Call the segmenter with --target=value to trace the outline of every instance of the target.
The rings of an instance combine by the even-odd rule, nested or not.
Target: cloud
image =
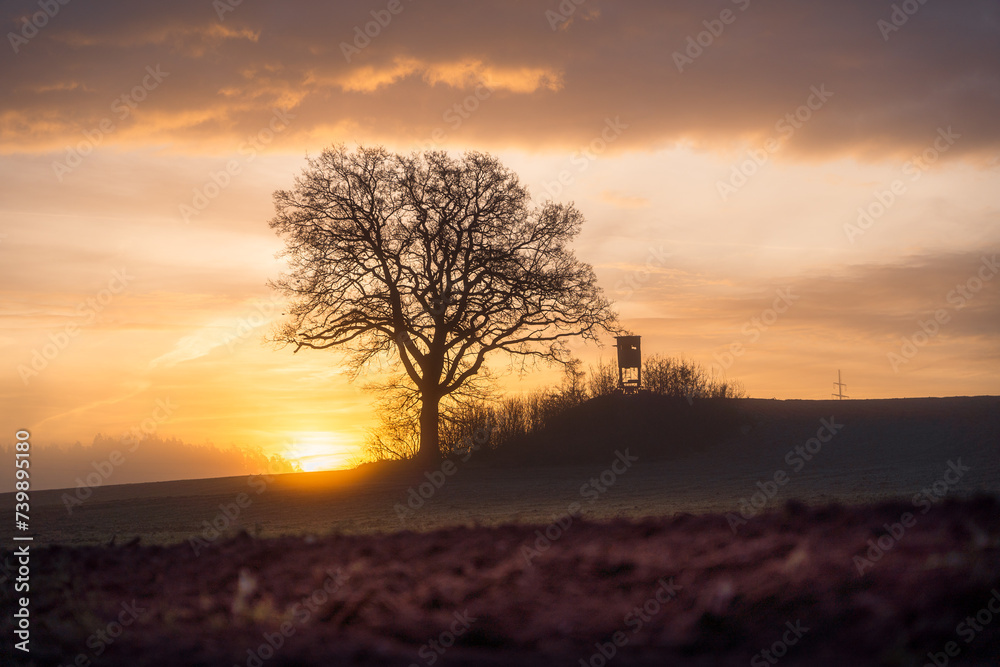
[[[608,190],[603,190],[600,194],[601,200],[605,202],[621,208],[631,209],[636,208],[645,208],[649,206],[650,202],[648,198],[630,195],[616,191]]]
[[[137,396],[148,390],[151,385],[148,381],[142,381],[134,384],[125,394],[95,401],[79,406],[67,411],[49,416],[32,425],[34,429],[51,421],[55,421],[69,417],[77,417],[82,414],[95,409],[110,406],[117,405],[125,402],[132,398]]]
[[[0,135],[5,152],[62,150],[108,117],[112,103],[141,82],[145,66],[160,66],[171,75],[124,119],[105,145],[171,144],[174,150],[202,151],[236,144],[261,128],[275,106],[295,110],[296,124],[274,145],[317,150],[317,142],[358,141],[407,144],[441,126],[443,115],[482,82],[496,90],[455,133],[451,140],[493,150],[509,147],[566,150],[590,140],[607,117],[619,117],[631,127],[613,147],[617,151],[683,144],[714,151],[732,151],[775,135],[776,124],[806,103],[812,86],[826,86],[834,95],[782,148],[782,159],[810,159],[847,155],[868,160],[901,159],[924,149],[938,127],[952,126],[964,138],[948,156],[989,160],[1000,150],[1000,126],[995,121],[1000,93],[1000,7],[986,0],[928,3],[885,39],[878,21],[891,20],[892,6],[855,0],[837,3],[685,1],[666,4],[652,0],[592,1],[554,31],[544,13],[559,5],[486,0],[473,12],[455,0],[428,0],[405,5],[348,63],[343,50],[372,19],[369,8],[343,3],[241,4],[220,20],[210,4],[194,0],[149,5],[115,0],[99,8],[66,4],[32,40],[0,58]],[[9,3],[0,23],[16,31],[33,3]],[[697,54],[681,68],[675,54]],[[723,10],[732,21],[718,23]]]
[[[804,338],[825,337],[852,340],[862,349],[873,341],[891,341],[910,335],[938,311],[946,311],[949,320],[940,333],[941,340],[947,339],[953,347],[974,344],[996,348],[996,332],[1000,330],[1000,274],[991,274],[989,267],[996,265],[997,249],[984,248],[978,251],[910,256],[894,263],[849,265],[839,270],[812,274],[768,277],[766,282],[711,282],[703,276],[679,270],[653,270],[639,295],[650,312],[669,313],[680,327],[700,327],[703,334],[724,338],[773,305],[778,290],[792,294],[791,305],[780,317],[781,329],[793,329]]]
[[[206,356],[219,347],[226,346],[232,350],[233,346],[252,337],[254,333],[281,315],[279,307],[282,302],[277,296],[266,300],[244,305],[246,313],[242,316],[217,319],[191,334],[181,337],[170,351],[153,359],[149,364],[149,369],[169,368],[181,363]]]
[[[360,66],[336,78],[329,78],[314,74],[309,78],[310,83],[326,82],[334,84],[347,92],[373,93],[384,87],[395,84],[405,78],[416,75],[432,87],[440,84],[459,90],[472,89],[481,86],[491,89],[507,90],[516,93],[530,93],[540,89],[558,90],[561,86],[561,73],[543,68],[510,68],[487,66],[480,60],[467,60],[443,63],[429,63],[413,58],[397,57],[389,64]]]
[[[997,249],[984,250],[949,254],[914,256],[893,264],[852,266],[838,274],[802,279],[797,286],[802,299],[796,304],[794,316],[815,326],[836,330],[851,329],[859,336],[880,337],[909,336],[937,312],[945,311],[949,322],[941,329],[941,336],[958,345],[976,339],[994,346],[1000,326],[1000,276],[989,268],[996,265]]]
[[[199,358],[208,355],[213,349],[220,347],[226,343],[226,327],[217,325],[209,325],[203,329],[193,334],[185,336],[178,340],[172,350],[150,361],[149,368],[154,369],[161,367],[168,368],[183,362]]]

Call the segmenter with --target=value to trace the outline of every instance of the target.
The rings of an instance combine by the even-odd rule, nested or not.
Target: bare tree
[[[363,462],[372,462],[413,458],[419,450],[419,431],[417,413],[413,408],[414,392],[400,391],[391,383],[385,383],[380,386],[371,386],[380,394],[377,410],[379,425],[370,431],[368,440],[364,446]]]
[[[488,356],[495,352],[553,362],[568,361],[567,339],[580,336],[595,340],[601,332],[619,333],[616,316],[597,284],[592,266],[578,260],[568,246],[579,231],[584,218],[573,206],[547,202],[534,208],[518,177],[490,155],[470,151],[456,159],[441,151],[401,156],[379,148],[360,148],[351,153],[341,146],[323,151],[296,179],[293,189],[274,193],[276,215],[269,224],[284,240],[290,271],[270,284],[291,299],[289,319],[277,332],[274,340],[302,349],[348,348],[352,379],[381,358],[400,365],[420,398],[420,458],[438,458],[440,400],[474,382]]]
[[[562,384],[557,396],[562,406],[566,408],[581,404],[588,399],[588,393],[586,379],[586,373],[580,369],[582,362],[578,359],[571,359],[564,363]]]
[[[746,393],[739,381],[726,381],[717,379],[696,362],[654,354],[646,358],[643,363],[643,381],[646,389],[656,394],[674,397],[697,398],[738,398],[745,397]]]
[[[601,358],[596,366],[590,366],[589,369],[588,389],[591,396],[596,397],[611,395],[617,393],[618,373],[616,363],[609,361],[605,361]]]

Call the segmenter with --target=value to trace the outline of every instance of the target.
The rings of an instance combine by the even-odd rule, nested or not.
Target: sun
[[[285,457],[293,462],[297,462],[303,471],[310,472],[341,469],[349,467],[351,458],[356,454],[355,448],[341,433],[326,431],[300,431],[288,433],[290,442],[286,447]]]

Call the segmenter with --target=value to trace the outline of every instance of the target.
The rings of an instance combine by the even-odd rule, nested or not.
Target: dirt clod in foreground
[[[32,658],[39,664],[164,665],[581,665],[766,665],[925,665],[931,654],[959,665],[999,665],[1000,653],[1000,502],[985,497],[937,504],[925,514],[905,501],[869,507],[807,507],[796,502],[739,526],[735,535],[724,515],[713,515],[551,526],[447,529],[429,533],[256,540],[244,536],[211,545],[196,556],[190,546],[49,547],[32,551]],[[0,593],[2,636],[11,637],[12,589]]]

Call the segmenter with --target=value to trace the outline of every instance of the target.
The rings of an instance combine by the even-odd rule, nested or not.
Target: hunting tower
[[[641,383],[641,365],[640,336],[618,336],[616,341],[618,364],[618,389],[624,394],[633,394],[638,393]]]

